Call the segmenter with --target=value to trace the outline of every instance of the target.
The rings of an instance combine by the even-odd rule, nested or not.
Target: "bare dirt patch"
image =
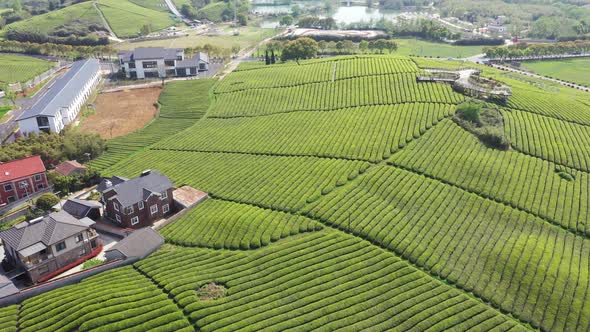
[[[210,300],[214,300],[225,297],[227,289],[222,285],[211,282],[200,287],[197,291],[197,295],[199,299],[203,301]]]
[[[109,139],[127,134],[143,127],[157,115],[157,107],[155,106],[161,92],[161,87],[151,88],[127,90],[115,92],[103,93],[99,94],[94,102],[95,112],[81,120],[79,129],[84,132],[96,133],[105,139]]]

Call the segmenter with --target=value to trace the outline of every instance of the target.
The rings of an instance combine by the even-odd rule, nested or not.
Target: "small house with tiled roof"
[[[45,173],[46,169],[39,155],[3,163],[0,163],[0,207],[22,199],[25,199],[40,191],[47,189],[49,185]]]
[[[71,160],[69,161],[65,161],[57,165],[55,169],[56,172],[64,176],[80,175],[81,174],[85,173],[86,169],[86,167],[75,160]]]

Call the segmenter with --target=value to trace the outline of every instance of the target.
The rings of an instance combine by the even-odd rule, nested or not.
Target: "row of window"
[[[29,182],[25,180],[18,182],[19,189],[24,189],[29,186]],[[12,184],[5,184],[4,187],[4,191],[7,192],[14,190],[14,188]],[[42,181],[42,175],[40,174],[38,174],[34,176],[34,181],[37,182]]]
[[[158,205],[154,204],[155,205],[150,206],[150,211],[151,215],[157,214],[158,210]],[[135,225],[140,222],[139,221],[139,217],[138,216],[134,216],[131,220],[131,225]],[[165,214],[169,212],[169,206],[170,205],[166,204],[162,206],[162,210],[163,214]],[[117,222],[121,223],[121,216],[117,214],[115,216]]]
[[[131,206],[123,208],[123,213],[128,215],[134,212],[134,209],[132,204]],[[144,207],[144,202],[139,200],[138,205],[138,209],[143,211]],[[119,204],[115,203],[113,205],[115,211],[120,212],[121,208]],[[167,199],[167,192],[165,191],[161,193],[161,200]]]

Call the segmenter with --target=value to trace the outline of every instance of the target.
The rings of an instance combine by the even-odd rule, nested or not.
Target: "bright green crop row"
[[[345,59],[337,59],[333,61],[316,62],[298,66],[294,66],[290,64],[278,64],[266,66],[253,70],[236,72],[221,81],[216,89],[216,93],[222,93],[257,88],[286,87],[312,83],[325,82],[363,76],[402,73],[411,73],[416,72],[417,68],[413,62],[407,59],[403,60],[392,58],[375,57],[373,58]]]
[[[121,38],[135,37],[139,36],[141,30],[144,25],[149,25],[152,31],[156,31],[164,29],[175,24],[171,13],[155,10],[140,6],[128,0],[99,0],[99,7],[111,28],[116,35]]]
[[[171,292],[190,314],[200,331],[235,330],[255,331],[310,330],[332,331],[340,328],[352,330],[366,329],[380,331],[390,328],[397,330],[423,330],[440,331],[452,329],[461,330],[525,330],[524,326],[466,295],[456,289],[417,270],[395,256],[356,238],[333,231],[320,231],[281,242],[246,254],[205,249],[184,249],[176,247],[161,251],[136,265]],[[213,301],[198,300],[196,289],[207,282],[215,282],[228,288],[228,297]]]
[[[213,199],[208,199],[177,221],[164,228],[161,232],[168,242],[184,246],[193,246],[215,248],[240,249],[244,250],[264,246],[283,238],[300,233],[322,229],[322,225],[307,218],[260,208],[253,206]]]
[[[364,172],[370,164],[366,162],[308,157],[283,157],[227,153],[207,153],[178,151],[146,150],[123,162],[103,172],[104,175],[136,176],[148,166],[165,174],[178,186],[186,184],[221,198],[289,211],[296,211],[308,202],[312,201],[342,185]]]
[[[308,214],[336,227],[352,231],[362,237],[381,244],[433,274],[438,275],[528,322],[545,330],[587,330],[590,326],[590,303],[586,291],[590,286],[589,264],[590,240],[573,234],[526,213],[419,175],[389,166],[375,166],[351,184],[333,192],[312,204],[308,209]]]
[[[559,164],[588,172],[590,168],[590,127],[573,123],[558,120],[553,118],[515,110],[509,111],[507,110],[502,112],[505,123],[506,134],[514,147],[528,154]]]
[[[102,273],[96,276],[85,279],[79,284],[64,287],[43,294],[24,301],[20,308],[19,325],[20,331],[123,331],[127,330],[146,331],[153,329],[159,331],[177,331],[181,329],[188,331],[194,331],[186,318],[173,301],[147,278],[129,266]]]
[[[253,89],[224,94],[216,95],[216,102],[209,113],[210,117],[225,117],[254,116],[308,110],[332,110],[340,108],[375,105],[385,105],[415,102],[428,102],[454,104],[464,100],[464,96],[454,92],[450,85],[433,83],[417,83],[415,73],[398,74],[362,77],[338,80],[334,82],[315,83],[283,88]]]
[[[329,111],[313,112],[298,112],[260,117],[232,118],[223,119],[217,118],[205,118],[189,130],[156,144],[154,148],[178,150],[242,152],[287,155],[304,155],[380,161],[402,148],[409,142],[419,137],[434,125],[454,112],[454,105],[417,103],[386,106],[370,106]]]
[[[0,309],[0,331],[7,332],[16,332],[17,330],[18,309],[18,305],[12,305]]]
[[[46,71],[53,67],[54,63],[40,59],[22,55],[0,54],[0,82],[10,83],[21,82],[25,82]]]
[[[448,119],[418,140],[413,142],[391,158],[392,163],[445,181],[490,198],[539,215],[574,231],[579,231],[590,235],[590,223],[587,222],[590,217],[590,176],[586,173],[560,167],[550,162],[528,156],[517,151],[501,151],[488,148],[481,144],[477,138]],[[564,172],[573,176],[574,180],[568,181],[560,176],[558,172]]]

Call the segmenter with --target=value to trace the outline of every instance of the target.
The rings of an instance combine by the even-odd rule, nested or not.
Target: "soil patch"
[[[199,299],[204,301],[209,300],[214,300],[225,297],[227,289],[222,285],[211,282],[200,287],[197,291],[197,295]]]
[[[157,115],[157,109],[156,104],[162,90],[159,86],[155,88],[137,89],[106,93],[99,94],[94,102],[95,112],[82,119],[79,128],[82,132],[98,133],[102,138],[109,139],[127,134],[143,127]]]

